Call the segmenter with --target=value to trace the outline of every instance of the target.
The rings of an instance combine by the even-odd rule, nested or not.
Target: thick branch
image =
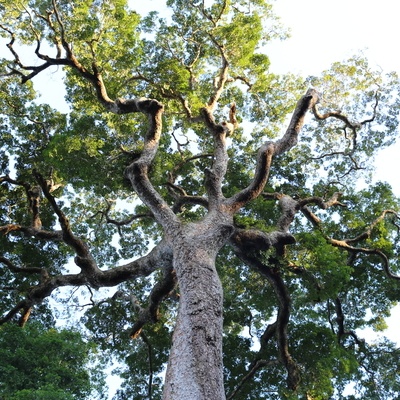
[[[237,254],[246,264],[255,269],[268,279],[268,281],[271,285],[279,302],[278,313],[276,323],[276,338],[280,359],[287,371],[287,379],[288,389],[296,390],[300,382],[300,370],[296,363],[290,355],[287,333],[287,326],[289,322],[290,314],[290,305],[291,301],[289,293],[278,271],[268,267],[254,257],[249,257],[243,253]]]
[[[72,248],[73,248],[76,254],[75,261],[76,265],[81,268],[90,280],[90,277],[94,277],[99,271],[97,264],[90,252],[88,245],[82,240],[76,237],[73,233],[68,219],[56,202],[54,197],[51,195],[47,181],[43,177],[43,176],[36,171],[34,171],[34,175],[39,184],[40,185],[45,196],[49,202],[57,216],[63,233],[63,241]],[[94,281],[92,283],[96,288],[96,282]]]
[[[279,249],[288,244],[295,244],[295,238],[291,234],[287,232],[283,232],[278,230],[270,233],[265,233],[259,230],[253,229],[241,229],[237,228],[230,238],[230,242],[234,247],[234,248],[238,247],[244,249],[248,252],[252,252],[265,251],[272,247]]]
[[[351,330],[349,331],[345,330],[344,324],[345,322],[345,317],[343,311],[341,302],[339,298],[335,298],[335,303],[336,321],[338,325],[337,338],[338,336],[338,343],[341,343],[344,337],[347,336],[352,336],[355,341],[357,344],[361,344],[361,340],[360,340],[355,332]]]
[[[151,183],[148,176],[148,171],[157,151],[162,129],[162,123],[163,105],[155,100],[141,99],[132,101],[138,110],[148,115],[149,123],[149,128],[144,141],[144,147],[142,152],[139,157],[135,160],[126,168],[125,173],[126,178],[130,180],[134,188],[141,199],[149,208],[158,222],[168,231],[168,226],[178,221],[176,216],[165,201],[155,189]],[[126,101],[120,104],[129,105],[131,101]]]
[[[154,272],[156,269],[171,270],[172,262],[172,251],[165,241],[161,241],[149,254],[125,265],[120,266],[104,271],[99,270],[94,272],[88,280],[88,275],[84,273],[52,276],[44,275],[42,271],[42,282],[29,290],[27,297],[16,306],[4,317],[0,320],[0,324],[8,321],[16,315],[21,309],[26,310],[31,307],[42,302],[46,297],[50,296],[55,289],[66,286],[85,286],[89,285],[93,286],[94,281],[97,287],[112,287],[128,280],[137,278],[141,276],[147,276]]]
[[[325,210],[331,207],[336,206],[346,207],[346,205],[338,201],[342,195],[343,194],[340,192],[335,192],[330,199],[326,200],[325,201],[322,197],[314,196],[307,198],[302,199],[298,201],[298,206],[296,206],[300,209],[310,204],[314,204],[318,205],[321,209]]]
[[[11,261],[4,257],[0,256],[0,263],[2,263],[7,266],[9,270],[16,273],[29,274],[42,274],[46,273],[47,274],[43,268],[35,267],[19,267],[13,264]]]
[[[32,187],[29,183],[15,180],[7,175],[0,177],[0,184],[4,182],[14,185],[23,187],[25,190],[27,198],[29,210],[32,215],[32,220],[31,227],[34,229],[41,229],[42,223],[40,217],[41,188],[37,186]]]
[[[228,156],[226,146],[226,137],[232,133],[233,129],[233,124],[224,122],[221,124],[216,124],[210,108],[207,107],[202,110],[203,118],[207,126],[213,135],[214,137],[214,155],[212,167],[213,168],[205,170],[206,178],[206,188],[208,193],[210,209],[216,208],[224,197],[222,193],[222,182],[227,170]]]
[[[284,136],[275,143],[274,155],[278,155],[283,153],[287,151],[296,145],[300,131],[303,126],[305,117],[307,112],[311,109],[318,103],[319,99],[319,95],[315,89],[309,89],[306,93],[298,102],[295,109],[288,127]]]
[[[27,308],[28,307],[29,307],[27,300],[22,300],[5,315],[4,317],[0,318],[0,325],[1,325],[11,320],[14,316],[18,314],[18,312]]]
[[[146,255],[124,265],[112,268],[106,271],[101,271],[97,279],[98,284],[102,287],[112,287],[128,280],[134,279],[141,276],[147,276],[154,272],[155,270],[160,269],[166,270],[170,268],[172,264],[172,251],[166,240],[162,240]]]
[[[248,249],[245,242],[243,243],[236,241],[234,245],[235,252],[238,257],[249,266],[265,276],[272,287],[278,300],[279,305],[275,331],[278,349],[280,358],[287,371],[287,379],[288,387],[293,390],[296,390],[300,381],[300,374],[298,366],[292,358],[289,352],[287,333],[287,327],[290,315],[290,306],[291,300],[287,289],[280,275],[279,270],[273,266],[270,267],[265,265],[255,256]]]
[[[231,209],[234,213],[245,204],[250,201],[259,196],[263,190],[267,182],[270,169],[273,157],[281,154],[289,150],[297,144],[298,136],[303,125],[306,113],[318,102],[319,98],[317,92],[313,89],[309,89],[305,95],[299,100],[295,109],[288,127],[283,137],[275,142],[267,142],[261,146],[257,156],[257,163],[255,173],[253,180],[248,187],[227,200],[227,204]]]

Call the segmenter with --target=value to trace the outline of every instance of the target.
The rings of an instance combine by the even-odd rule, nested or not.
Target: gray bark
[[[177,321],[173,336],[173,342],[168,365],[163,400],[213,400],[221,400],[225,399],[223,379],[222,341],[223,317],[223,296],[221,283],[215,267],[215,259],[219,249],[229,238],[233,230],[231,218],[220,219],[221,215],[215,214],[198,224],[190,224],[184,227],[178,236],[174,236],[174,267],[176,271],[180,290],[180,301]]]

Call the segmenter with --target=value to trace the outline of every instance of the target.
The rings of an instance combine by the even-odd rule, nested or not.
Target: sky
[[[332,62],[343,60],[360,51],[367,55],[372,65],[376,65],[387,71],[400,69],[400,56],[390,46],[400,34],[400,29],[398,18],[400,7],[395,0],[382,0],[375,2],[368,0],[337,0],[333,1],[325,0],[275,0],[274,5],[275,13],[281,17],[283,24],[291,29],[291,39],[278,43],[270,49],[269,54],[272,60],[272,67],[278,71],[290,72],[299,72],[305,75],[315,74],[329,67]]]
[[[312,0],[276,0],[274,3],[275,13],[281,17],[282,23],[291,29],[291,38],[282,42],[277,42],[267,47],[267,51],[271,61],[271,69],[275,72],[292,72],[306,76],[317,74],[326,69],[334,62],[346,60],[353,55],[362,53],[367,56],[372,66],[380,68],[385,72],[395,71],[400,73],[400,53],[394,49],[396,39],[400,37],[400,26],[398,17],[400,10],[400,4],[394,0],[381,0],[377,2],[370,0]],[[400,196],[400,181],[397,174],[400,169],[400,143],[381,152],[376,161],[377,170],[374,179],[389,182],[398,196]]]

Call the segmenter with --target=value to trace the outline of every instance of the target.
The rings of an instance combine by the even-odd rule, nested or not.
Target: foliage
[[[228,399],[353,399],[345,390],[350,383],[363,399],[400,397],[397,347],[385,339],[367,344],[361,330],[368,327],[384,331],[384,319],[399,299],[399,202],[386,182],[371,183],[374,154],[394,142],[398,129],[399,83],[396,73],[383,74],[359,55],[335,64],[328,70],[305,80],[291,75],[279,76],[270,72],[264,44],[287,36],[268,1],[167,1],[167,11],[141,17],[123,0],[52,1],[48,0],[0,0],[1,44],[8,43],[9,56],[1,60],[0,100],[3,106],[0,118],[0,291],[0,322],[19,322],[23,326],[29,315],[51,327],[53,311],[78,320],[83,333],[119,366],[114,372],[124,378],[115,398],[162,398],[162,377],[169,353],[181,290],[174,279],[167,231],[156,212],[170,209],[185,226],[206,220],[213,196],[213,174],[220,156],[217,131],[226,128],[228,165],[219,188],[225,199],[233,199],[262,175],[263,188],[233,213],[232,229],[218,255],[216,265],[224,291],[224,375]],[[8,399],[89,398],[92,388],[85,368],[90,348],[76,332],[49,330],[28,324],[22,330],[7,323],[1,326],[1,395]],[[263,155],[257,151],[268,143],[278,144],[289,130],[288,115],[299,109],[299,99],[309,86],[319,90],[319,104],[312,107],[296,144],[275,155],[269,169],[259,173]],[[155,139],[153,114],[142,109],[158,103],[146,103],[143,96],[163,103],[162,132],[156,153],[140,176],[150,180],[160,208],[154,210],[139,189],[131,190],[129,166],[143,161]],[[63,77],[68,112],[60,112],[57,104],[41,104],[33,78],[47,69]],[[45,301],[50,295],[66,307],[52,311]]]
[[[91,346],[84,342],[78,332],[66,330],[46,329],[37,324],[30,324],[23,329],[13,325],[5,325],[0,328],[0,394],[2,399],[18,400],[75,399],[87,398],[91,393],[101,395],[102,390],[100,384],[96,390],[96,382],[91,382],[91,378],[95,378],[95,374],[91,376],[87,367],[90,358]],[[96,379],[102,378],[99,374]]]

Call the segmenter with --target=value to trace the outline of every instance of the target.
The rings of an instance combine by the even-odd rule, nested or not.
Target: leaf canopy
[[[238,125],[227,139],[229,161],[220,191],[229,199],[250,185],[257,173],[259,148],[282,137],[299,97],[310,86],[320,91],[320,101],[306,117],[306,123],[295,147],[274,157],[267,182],[261,194],[239,208],[233,217],[238,239],[221,248],[216,264],[224,290],[224,369],[227,399],[354,399],[345,391],[351,383],[358,397],[370,399],[400,397],[397,346],[385,339],[370,343],[363,339],[362,329],[370,326],[379,331],[400,295],[398,230],[399,201],[387,183],[371,183],[374,154],[395,141],[398,129],[399,81],[395,73],[384,74],[360,55],[332,65],[330,69],[307,79],[291,75],[280,76],[270,72],[265,44],[287,36],[268,1],[167,1],[168,10],[141,17],[126,0],[47,1],[43,0],[0,1],[0,32],[11,53],[1,60],[0,171],[0,289],[4,294],[0,303],[1,322],[14,321],[52,293],[64,307],[60,312],[73,318],[70,303],[82,308],[77,318],[89,339],[120,365],[116,371],[125,380],[114,398],[161,398],[162,376],[169,352],[180,290],[175,286],[158,302],[154,302],[168,275],[164,267],[170,253],[163,251],[164,230],[152,211],[141,202],[124,175],[124,168],[146,152],[153,122],[140,113],[126,111],[130,100],[146,96],[164,103],[163,128],[157,151],[148,173],[154,188],[184,224],[205,219],[211,195],[208,172],[218,157],[216,141],[209,129],[219,120]],[[91,387],[83,367],[90,347],[73,332],[0,326],[2,360],[11,360],[0,371],[1,390],[9,390],[9,399],[88,398]],[[49,70],[63,78],[68,112],[58,111],[58,104],[42,104],[35,90],[35,76]],[[290,240],[279,246],[265,246],[266,239],[283,232],[284,216],[290,219]],[[83,255],[95,263],[107,278],[91,281],[84,276]],[[291,360],[295,360],[302,377],[294,392],[289,387]],[[32,310],[32,319],[52,320],[47,303]],[[136,322],[144,321],[135,341],[129,337]],[[295,212],[289,218],[285,205],[289,198]]]

